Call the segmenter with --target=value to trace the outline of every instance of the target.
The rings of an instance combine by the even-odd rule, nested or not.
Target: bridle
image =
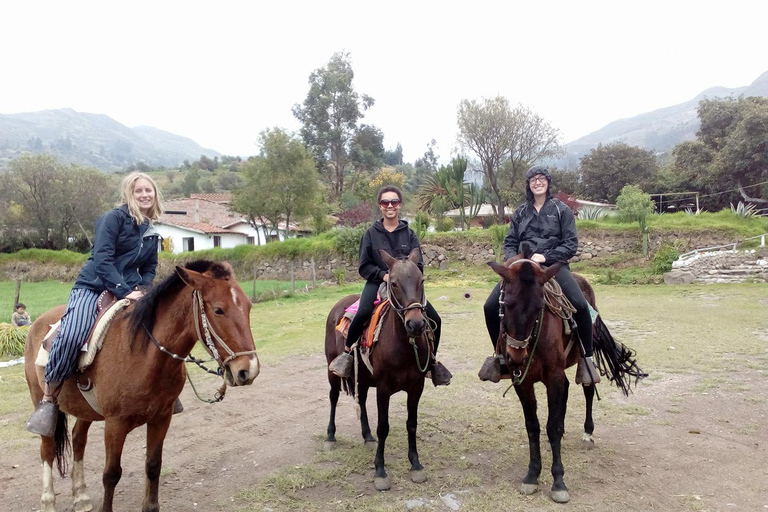
[[[201,294],[198,290],[194,290],[192,304],[197,341],[203,345],[213,359],[205,360],[194,357],[191,353],[187,356],[183,357],[170,351],[157,340],[145,324],[143,326],[149,337],[159,350],[177,360],[187,363],[194,363],[207,372],[222,377],[226,370],[226,364],[240,356],[256,354],[257,350],[234,352],[214,329],[208,319]],[[215,399],[208,402],[217,402],[223,400],[226,387],[226,380],[216,394]],[[215,339],[228,355],[226,359],[222,359],[213,341]],[[203,364],[214,359],[218,363],[218,367],[215,371],[208,368]]]
[[[421,302],[414,301],[403,307],[392,291],[391,286],[391,280],[387,280],[387,297],[390,302],[392,309],[393,308],[405,326],[405,315],[409,310],[420,309],[427,324],[427,329],[432,335],[426,335],[428,345],[427,348],[427,358],[423,365],[421,365],[415,338],[409,335],[409,342],[413,347],[418,370],[423,373],[427,371],[432,355],[432,342],[431,340],[434,336],[434,332],[435,326],[432,325],[432,321],[426,314],[426,307],[427,302],[425,292],[422,284],[422,295]]]

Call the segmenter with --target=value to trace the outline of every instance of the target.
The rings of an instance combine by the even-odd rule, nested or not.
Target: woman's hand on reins
[[[545,262],[547,258],[543,255],[539,253],[536,253],[532,255],[531,260],[540,264]]]
[[[138,290],[134,290],[125,297],[126,298],[133,301],[140,299],[144,295],[143,292],[142,292]]]

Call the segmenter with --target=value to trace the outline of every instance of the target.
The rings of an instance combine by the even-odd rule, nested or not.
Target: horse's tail
[[[627,396],[631,390],[632,381],[631,377],[634,377],[634,384],[648,375],[638,365],[635,358],[635,351],[614,339],[600,316],[595,321],[593,333],[594,353],[597,363],[606,373],[607,378],[611,381]]]
[[[54,438],[55,450],[54,452],[58,471],[62,478],[66,477],[68,466],[68,459],[71,454],[71,445],[68,432],[67,417],[60,409],[57,414],[57,420]]]

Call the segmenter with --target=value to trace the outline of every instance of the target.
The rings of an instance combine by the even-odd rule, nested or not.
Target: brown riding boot
[[[580,357],[578,361],[577,371],[575,380],[576,384],[580,384],[584,386],[591,386],[589,385],[600,383],[601,381],[600,373],[595,364],[592,356],[586,358]]]
[[[481,381],[489,381],[497,383],[501,380],[501,365],[497,356],[492,356],[487,358],[486,359],[477,375]]]
[[[61,389],[61,383],[46,383],[43,399],[39,403],[35,410],[30,417],[25,426],[26,430],[39,435],[53,438],[55,433],[59,409],[57,402],[58,395]]]
[[[452,375],[450,371],[440,362],[434,362],[431,372],[432,381],[434,386],[449,385],[451,381]]]
[[[353,378],[353,356],[348,352],[344,352],[336,357],[328,366],[329,371],[342,378]]]

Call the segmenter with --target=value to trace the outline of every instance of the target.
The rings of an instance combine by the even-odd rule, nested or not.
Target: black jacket
[[[89,289],[99,293],[109,289],[118,299],[124,298],[136,287],[146,287],[154,280],[158,259],[158,235],[147,222],[138,226],[129,214],[127,205],[122,205],[102,215],[97,221],[94,244],[89,258],[80,272],[74,287]]]
[[[504,241],[504,254],[505,260],[519,253],[521,243],[526,241],[532,244],[535,252],[543,255],[546,259],[544,265],[550,265],[559,261],[566,262],[574,256],[578,248],[578,239],[574,215],[569,207],[557,199],[547,199],[538,213],[533,205],[527,202],[516,209],[511,218],[508,232]]]
[[[395,258],[406,258],[413,248],[421,247],[417,236],[409,227],[406,221],[400,220],[396,229],[392,232],[387,231],[381,219],[373,224],[364,234],[360,242],[359,257],[359,274],[369,282],[381,283],[385,274],[388,273],[388,268],[381,256],[379,250],[384,249]],[[418,266],[423,273],[423,259],[420,251]]]

